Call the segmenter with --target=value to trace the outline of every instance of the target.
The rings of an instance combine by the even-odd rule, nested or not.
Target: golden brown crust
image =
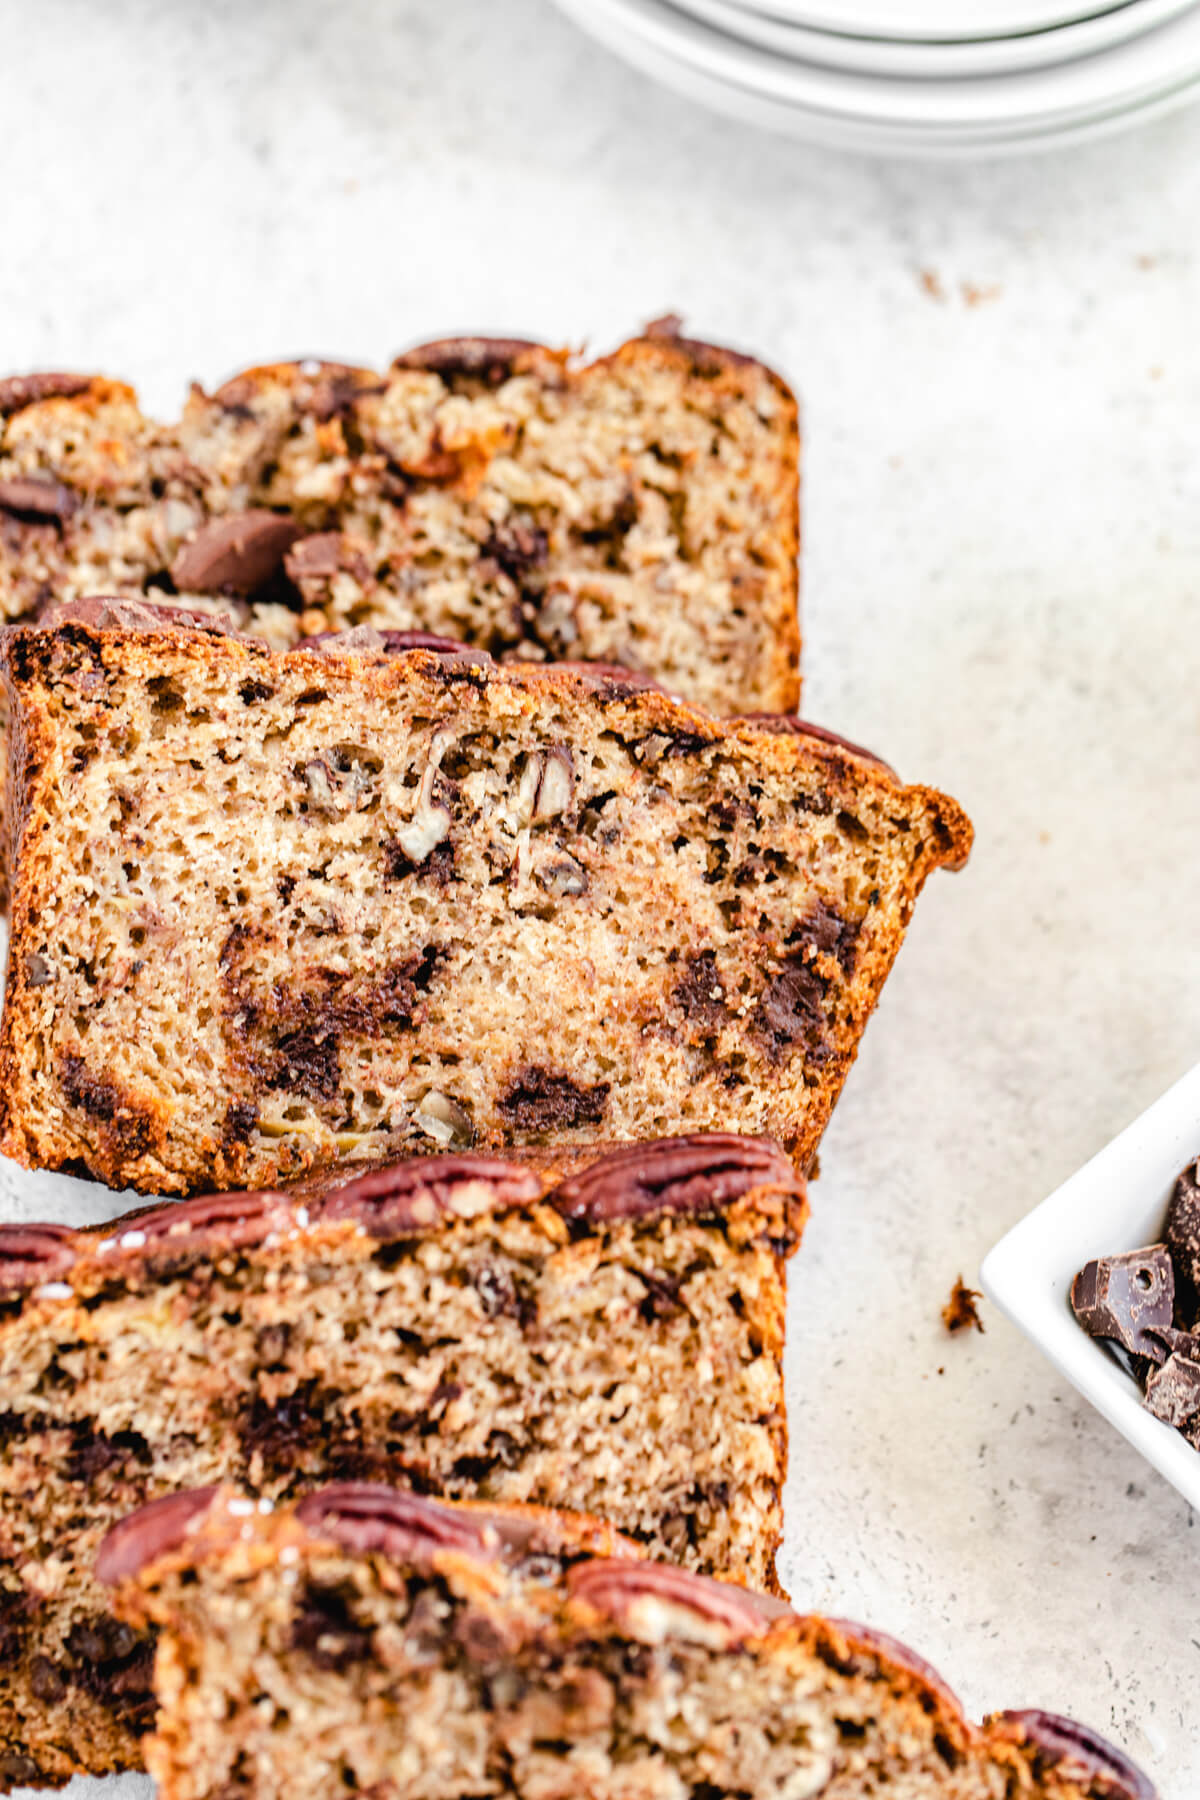
[[[424,1491],[597,1510],[660,1554],[749,1583],[770,1585],[781,1531],[784,1257],[804,1227],[803,1187],[776,1146],[715,1136],[562,1158],[429,1156],[302,1193],[230,1193],[146,1208],[82,1232],[51,1224],[0,1225],[0,1762],[19,1751],[48,1777],[134,1766],[146,1701],[146,1646],[123,1640],[88,1574],[97,1540],[126,1511],[181,1489],[220,1481],[275,1502],[340,1477],[400,1480]],[[587,1527],[593,1554],[619,1554],[609,1528]],[[558,1551],[544,1528],[523,1552]],[[425,1503],[396,1499],[395,1516]]]
[[[74,821],[58,823],[60,799],[72,789],[68,747],[79,708],[99,707],[89,731],[122,729],[103,697],[112,688],[153,692],[154,682],[193,680],[231,697],[230,730],[248,713],[235,697],[244,692],[313,693],[383,720],[417,714],[459,720],[464,733],[486,728],[505,737],[541,729],[538,719],[573,717],[580,747],[613,738],[686,745],[697,759],[711,750],[755,790],[779,794],[779,805],[808,833],[815,808],[837,837],[841,816],[874,815],[888,832],[899,832],[891,897],[873,927],[857,938],[841,1019],[795,1103],[770,1101],[753,1124],[729,1115],[742,1129],[773,1131],[806,1167],[896,951],[917,893],[932,868],[961,863],[970,847],[970,826],[957,803],[929,788],[905,788],[885,769],[837,742],[711,718],[653,689],[637,689],[605,673],[547,665],[462,665],[423,650],[390,657],[303,649],[278,658],[255,642],[197,633],[116,632],[75,623],[41,631],[22,628],[9,635],[1,660],[23,716],[14,773],[18,848],[5,1024],[0,1042],[0,1109],[4,1148],[18,1159],[58,1167],[81,1154],[100,1178],[160,1191],[274,1181],[331,1159],[312,1150],[287,1165],[221,1136],[216,1120],[189,1134],[188,1168],[179,1165],[166,1098],[151,1086],[123,1087],[112,1072],[89,1069],[59,1030],[59,1053],[81,1062],[71,1077],[89,1121],[84,1140],[69,1142],[39,1111],[33,1091],[50,1094],[63,1071],[29,1065],[28,1019],[46,1010],[38,945],[50,910],[61,903],[62,858]],[[800,972],[777,1000],[771,991],[767,1017],[793,1033],[792,1008],[811,1004],[811,977]],[[514,1140],[498,1117],[477,1136],[480,1146]],[[717,1120],[665,1118],[667,1130],[707,1128]],[[858,855],[853,836],[837,840],[846,856]],[[647,784],[631,761],[625,781]],[[516,1141],[532,1135],[515,1113]],[[119,758],[109,779],[128,778]],[[809,878],[799,876],[798,908]],[[232,1062],[229,1081],[243,1080]]]
[[[644,653],[651,671],[721,710],[794,708],[798,699],[798,418],[795,399],[780,378],[751,358],[681,336],[677,321],[659,321],[612,353],[590,363],[564,350],[518,340],[444,339],[398,356],[388,373],[314,359],[258,365],[237,373],[208,396],[197,387],[181,422],[162,426],[141,414],[133,389],[103,377],[31,376],[0,383],[0,481],[33,498],[34,514],[0,511],[0,617],[28,615],[52,592],[64,596],[165,586],[181,549],[206,522],[264,506],[294,516],[304,531],[343,539],[326,581],[299,572],[287,604],[306,608],[295,634],[360,622],[439,630],[519,654],[569,655],[572,641],[594,661]],[[548,548],[543,538],[563,520],[564,480],[579,522]],[[703,668],[703,636],[729,627],[712,667]],[[526,468],[517,439],[543,401]],[[65,517],[31,481],[62,490]],[[482,481],[491,495],[483,514],[472,507]],[[497,410],[491,397],[506,381],[515,389]],[[599,509],[593,516],[580,485],[591,482]],[[608,394],[603,378],[615,372],[629,378]],[[714,421],[715,437],[689,429],[700,419]],[[638,568],[670,577],[647,588]],[[548,429],[563,441],[548,451],[538,435]],[[470,605],[457,590],[465,583],[480,588]],[[620,547],[639,514],[629,557]]]
[[[119,1526],[100,1555],[122,1616],[164,1627],[164,1712],[148,1758],[171,1800],[190,1719],[202,1717],[175,1675],[187,1665],[191,1689],[238,1734],[255,1731],[234,1679],[228,1711],[223,1710],[226,1654],[258,1672],[277,1655],[273,1643],[297,1644],[294,1605],[272,1582],[275,1568],[320,1569],[325,1583],[341,1579],[375,1629],[385,1628],[413,1602],[385,1570],[403,1567],[417,1586],[435,1576],[445,1584],[454,1620],[439,1654],[454,1668],[473,1608],[484,1609],[490,1645],[504,1644],[522,1693],[543,1683],[551,1705],[556,1652],[569,1642],[573,1680],[617,1683],[623,1763],[638,1754],[646,1794],[678,1791],[673,1759],[695,1745],[711,1757],[723,1735],[706,1710],[770,1711],[770,1731],[794,1749],[750,1776],[746,1748],[739,1746],[740,1788],[758,1799],[783,1792],[850,1797],[878,1793],[969,1800],[1155,1800],[1153,1785],[1129,1760],[1088,1729],[1040,1712],[1009,1713],[975,1727],[938,1673],[901,1643],[867,1627],[792,1611],[777,1601],[617,1549],[616,1555],[597,1547],[584,1520],[527,1520],[511,1509],[486,1521],[468,1510],[365,1487],[329,1490],[269,1519],[232,1516],[222,1493],[177,1497],[162,1514],[136,1516]],[[543,1566],[533,1587],[523,1579],[521,1552],[537,1532],[559,1569]],[[669,1666],[671,1731],[655,1730],[655,1669]],[[619,1792],[603,1776],[610,1741],[603,1729],[589,1741],[599,1793]],[[340,1691],[349,1733],[359,1704],[353,1674]],[[389,1704],[373,1682],[374,1725],[385,1730]],[[569,1756],[573,1732],[555,1731],[554,1755]],[[469,1674],[455,1712],[472,1705]],[[214,1749],[211,1740],[199,1752],[203,1770]],[[210,1628],[215,1635],[207,1653],[199,1644]],[[509,1748],[513,1740],[502,1725],[498,1742]]]
[[[673,315],[647,325],[644,336],[626,341],[608,360],[633,367],[641,363],[692,371],[721,393],[746,397],[757,383],[766,382],[776,395],[783,422],[783,442],[779,468],[772,492],[772,518],[778,549],[778,581],[767,590],[766,620],[770,669],[762,684],[767,697],[761,710],[781,714],[793,714],[801,701],[800,525],[802,433],[799,404],[792,388],[768,365],[735,351],[678,335],[681,322]]]

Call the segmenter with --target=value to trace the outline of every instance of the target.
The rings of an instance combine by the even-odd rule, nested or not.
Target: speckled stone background
[[[810,1236],[792,1269],[789,1371],[793,1458],[783,1575],[797,1602],[871,1620],[922,1648],[975,1711],[1037,1701],[1110,1732],[1154,1771],[1168,1800],[1200,1794],[1200,1544],[1190,1509],[988,1308],[985,1335],[948,1339],[938,1318],[953,1278],[1200,1055],[1200,111],[1054,159],[938,168],[831,156],[723,123],[652,87],[581,37],[543,0],[204,0],[42,0],[0,7],[4,165],[0,267],[0,366],[96,366],[134,379],[154,408],[175,409],[191,376],[213,382],[245,362],[312,352],[368,361],[450,328],[488,328],[608,346],[637,323],[675,306],[698,333],[737,343],[777,363],[803,391],[806,414],[806,711],[964,799],[979,829],[970,870],[932,882],[825,1144]],[[2,1167],[4,1213],[107,1216],[113,1196]]]

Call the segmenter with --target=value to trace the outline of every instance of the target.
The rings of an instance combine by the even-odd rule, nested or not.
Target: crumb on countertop
[[[982,1333],[986,1329],[979,1315],[977,1303],[982,1296],[979,1291],[966,1286],[960,1273],[951,1291],[950,1297],[941,1314],[944,1326],[949,1333],[956,1334],[972,1327]]]

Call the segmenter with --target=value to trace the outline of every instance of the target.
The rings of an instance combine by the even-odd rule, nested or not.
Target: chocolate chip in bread
[[[14,903],[0,1067],[0,1143],[18,1161],[52,1168],[81,1163],[102,1180],[158,1193],[273,1183],[317,1167],[422,1148],[620,1139],[719,1129],[772,1134],[807,1168],[928,873],[966,857],[971,828],[955,802],[804,726],[715,720],[616,670],[492,664],[486,656],[339,641],[280,655],[230,633],[76,621],[9,632],[1,657],[14,702]]]
[[[425,1800],[465,1795],[658,1800],[736,1795],[751,1800],[1155,1800],[1151,1782],[1121,1754],[1087,1729],[1037,1711],[1002,1714],[974,1727],[937,1673],[895,1640],[860,1625],[794,1613],[782,1602],[597,1544],[597,1526],[516,1509],[480,1513],[367,1486],[336,1487],[264,1518],[221,1493],[179,1496],[118,1525],[100,1552],[99,1574],[116,1585],[116,1610],[134,1625],[160,1627],[158,1724],[145,1753],[163,1800],[265,1800],[285,1791],[295,1800],[316,1800],[341,1789]]]
[[[685,338],[669,319],[592,364],[526,341],[459,337],[422,346],[398,358],[386,374],[325,362],[282,363],[244,371],[210,394],[195,387],[180,420],[162,424],[143,415],[131,387],[102,378],[51,373],[0,380],[0,619],[28,616],[46,601],[101,594],[236,597],[254,613],[256,626],[283,648],[299,634],[361,625],[453,636],[497,654],[625,663],[720,713],[798,705],[797,539],[799,430],[796,403],[781,378],[747,357]]]
[[[89,1572],[99,1538],[125,1512],[177,1488],[226,1480],[257,1496],[277,1500],[337,1477],[372,1477],[450,1493],[600,1510],[655,1554],[771,1587],[787,1452],[783,1386],[784,1264],[804,1226],[804,1190],[783,1152],[769,1142],[718,1135],[519,1159],[445,1154],[368,1170],[340,1186],[314,1179],[297,1191],[212,1195],[141,1211],[96,1231],[73,1232],[54,1224],[0,1228],[0,1769],[25,1782],[137,1765],[137,1735],[152,1722],[147,1642],[113,1615]]]

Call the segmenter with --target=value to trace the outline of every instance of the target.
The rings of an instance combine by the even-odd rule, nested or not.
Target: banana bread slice
[[[89,1571],[106,1527],[144,1501],[179,1488],[223,1479],[276,1500],[335,1477],[372,1475],[419,1488],[603,1512],[639,1541],[690,1566],[773,1588],[787,1447],[783,1389],[784,1259],[797,1246],[805,1215],[803,1188],[784,1153],[767,1141],[717,1135],[526,1160],[434,1155],[371,1171],[340,1187],[313,1181],[291,1193],[233,1193],[168,1204],[83,1233],[50,1226],[0,1226],[0,1780],[60,1780],[81,1769],[99,1773],[137,1763],[136,1734],[149,1723],[148,1652],[142,1637],[114,1620]]]
[[[1155,1800],[1150,1781],[1104,1741],[1068,1721],[1035,1712],[1002,1714],[975,1728],[937,1674],[893,1639],[851,1623],[795,1614],[785,1604],[641,1557],[597,1555],[586,1525],[509,1510],[483,1514],[365,1485],[336,1486],[265,1518],[212,1490],[174,1496],[118,1524],[100,1551],[98,1573],[117,1585],[116,1610],[131,1623],[161,1627],[155,1683],[160,1712],[145,1754],[162,1800],[320,1800],[347,1791],[414,1800],[513,1795],[525,1800],[994,1800]]]
[[[248,370],[209,395],[195,387],[181,420],[163,425],[144,416],[130,387],[98,377],[45,374],[0,381],[0,619],[32,614],[47,600],[103,594],[237,597],[273,639],[362,624],[451,635],[500,655],[624,662],[717,712],[794,709],[799,698],[797,597],[798,431],[796,402],[781,378],[747,357],[685,338],[670,318],[590,365],[535,343],[467,338],[428,343],[399,358],[385,375],[335,364],[291,363]]]
[[[273,1183],[315,1167],[422,1147],[633,1139],[711,1128],[770,1133],[807,1167],[927,873],[966,856],[971,828],[956,803],[795,722],[716,721],[627,676],[593,667],[494,665],[485,655],[330,644],[280,655],[236,636],[190,630],[121,630],[79,622],[9,631],[1,655],[16,707],[11,947],[0,1052],[0,1147],[21,1162],[54,1168],[79,1163],[110,1184],[164,1192]]]
[[[807,1167],[928,871],[966,856],[971,830],[957,804],[800,725],[717,721],[618,671],[491,662],[483,652],[388,651],[341,640],[279,655],[233,634],[74,624],[10,630],[0,653],[18,712],[14,734],[13,922],[0,1053],[0,1146],[19,1161],[55,1168],[80,1162],[106,1182],[158,1193],[270,1184],[343,1159],[390,1156],[450,1130],[452,1148],[665,1136],[688,1129],[769,1132]]]

